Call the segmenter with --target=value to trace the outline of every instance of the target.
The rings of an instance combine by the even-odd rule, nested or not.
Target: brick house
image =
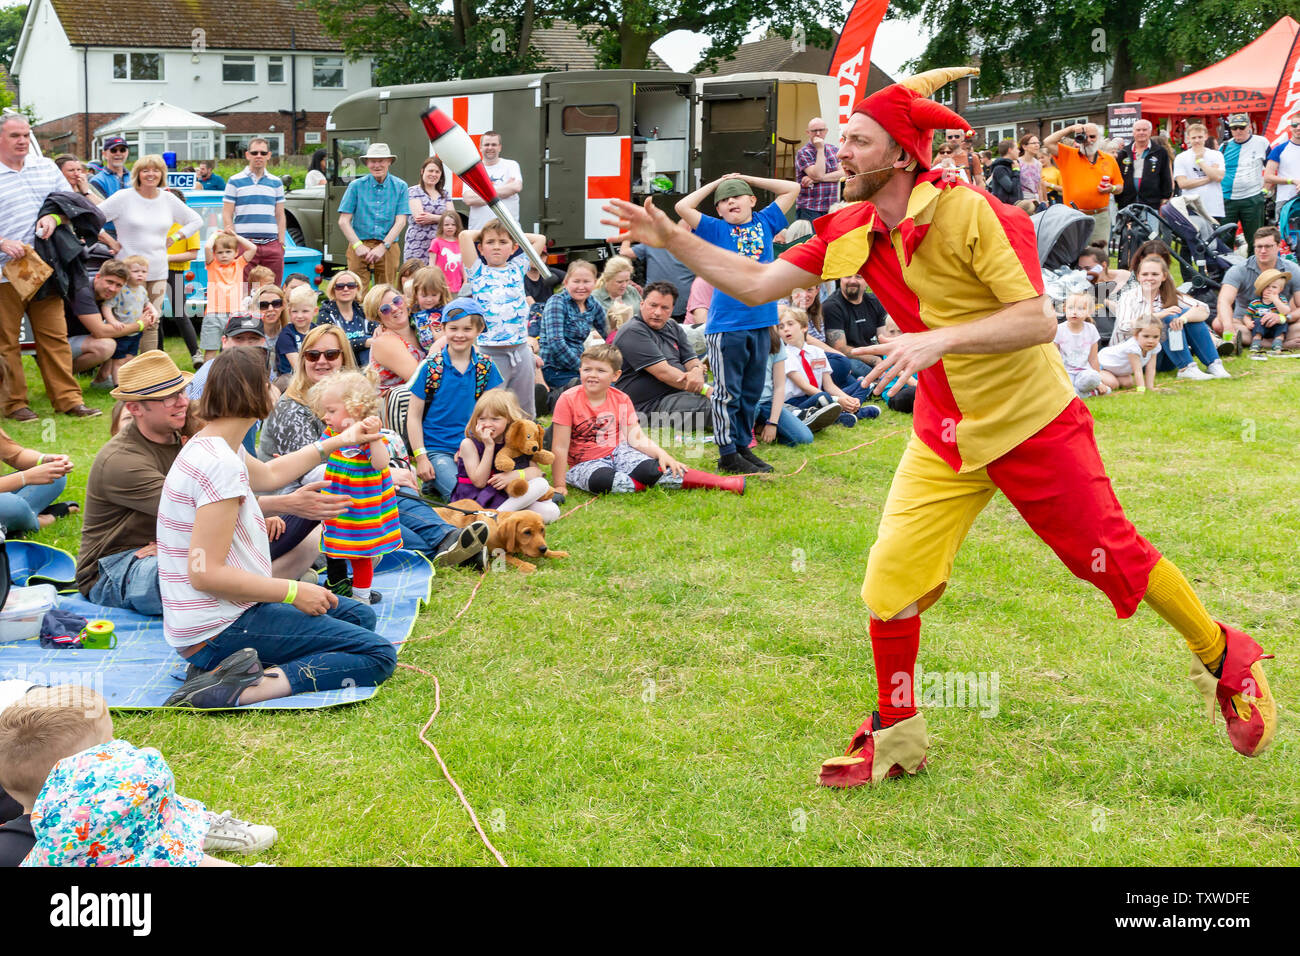
[[[933,98],[954,110],[975,129],[977,148],[992,148],[1002,139],[1017,139],[1030,133],[1043,138],[1060,129],[1075,123],[1094,122],[1104,129],[1107,124],[1107,104],[1122,101],[1123,91],[1116,94],[1111,89],[1109,70],[1098,67],[1089,76],[1067,79],[1067,94],[1043,103],[1034,102],[1030,94],[1016,91],[1004,93],[980,90],[980,77],[965,77],[948,84],[936,92]]]
[[[134,145],[133,153],[175,150],[181,160],[242,155],[249,137],[266,136],[277,155],[310,153],[321,140],[328,112],[343,97],[371,86],[370,58],[348,62],[339,42],[325,33],[314,13],[299,8],[294,0],[235,0],[209,5],[139,0],[119,4],[103,0],[31,0],[10,71],[20,105],[32,108],[40,122],[34,129],[44,151],[98,155],[98,129],[152,101],[168,101],[223,125],[224,131],[183,133],[169,140],[160,133]]]

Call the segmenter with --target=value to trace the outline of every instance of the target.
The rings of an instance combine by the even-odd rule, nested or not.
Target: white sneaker
[[[254,824],[233,817],[231,811],[228,810],[219,815],[210,812],[211,824],[204,840],[204,849],[208,852],[227,852],[239,854],[249,854],[259,852],[272,846],[278,838],[278,833],[274,827]]]
[[[1215,376],[1203,372],[1194,364],[1190,364],[1177,372],[1177,378],[1196,381],[1207,381],[1213,379]]]
[[[1216,360],[1206,368],[1209,375],[1215,378],[1223,379],[1232,378],[1231,374],[1225,368],[1221,360]]]

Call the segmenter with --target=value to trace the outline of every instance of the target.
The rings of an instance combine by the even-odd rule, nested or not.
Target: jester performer
[[[815,221],[815,236],[764,265],[701,241],[654,207],[615,200],[604,207],[624,237],[666,249],[717,288],[751,305],[775,300],[791,291],[856,273],[862,275],[905,334],[859,351],[883,357],[863,382],[876,387],[899,376],[919,375],[913,434],[897,468],[868,560],[862,596],[870,611],[869,629],[878,685],[877,709],[855,732],[845,754],[823,762],[818,780],[829,787],[853,787],[916,772],[926,761],[927,731],[914,699],[914,671],[920,639],[920,616],[944,591],[958,548],[981,510],[999,490],[1074,574],[1106,593],[1120,618],[1131,617],[1142,600],[1183,636],[1193,655],[1190,677],[1212,708],[1217,699],[1231,744],[1240,754],[1255,756],[1269,745],[1276,729],[1276,707],[1260,662],[1270,657],[1246,633],[1213,620],[1179,569],[1136,531],[1116,499],[1095,443],[1092,417],[1071,386],[1053,341],[1057,324],[1044,290],[1032,224],[1024,213],[963,182],[947,182],[931,164],[932,130],[970,127],[959,116],[925,96],[973,69],[933,70],[879,90],[854,107],[840,152],[847,206]]]

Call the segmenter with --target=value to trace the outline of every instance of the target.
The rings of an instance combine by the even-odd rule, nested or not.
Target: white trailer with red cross
[[[691,75],[659,71],[602,70],[552,73],[376,88],[345,98],[330,114],[326,128],[328,185],[322,190],[291,192],[286,203],[290,224],[302,244],[321,248],[327,263],[342,265],[347,244],[337,226],[338,205],[350,181],[368,172],[359,158],[372,143],[385,143],[397,157],[391,171],[413,186],[431,147],[419,116],[431,106],[439,107],[467,131],[478,146],[484,133],[495,131],[502,140],[501,157],[518,162],[523,179],[518,218],[525,230],[547,235],[554,254],[603,249],[611,230],[600,224],[600,206],[611,197],[643,201],[649,195],[666,211],[695,186],[695,80]],[[451,194],[464,215],[464,184],[452,176]]]

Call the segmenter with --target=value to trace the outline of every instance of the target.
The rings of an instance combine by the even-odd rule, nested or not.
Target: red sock
[[[878,710],[884,728],[916,714],[914,683],[914,670],[919,648],[920,615],[886,621],[871,618],[869,628],[878,683]]]
[[[370,588],[373,581],[373,561],[368,558],[354,558],[350,560],[352,572],[353,586],[359,588]]]

